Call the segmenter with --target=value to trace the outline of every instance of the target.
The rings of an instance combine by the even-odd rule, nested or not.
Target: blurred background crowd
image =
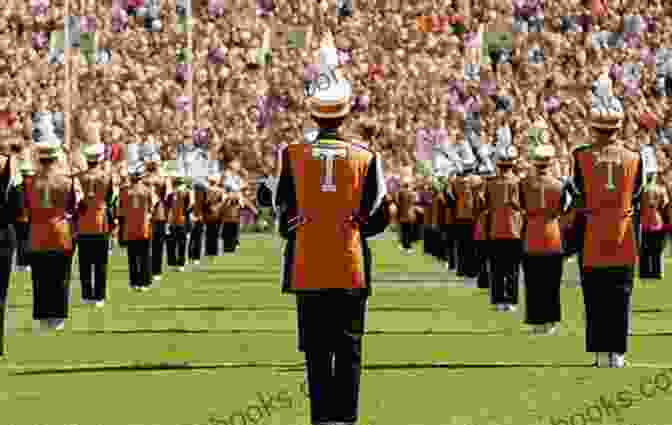
[[[514,144],[526,144],[528,128],[543,118],[559,156],[558,173],[570,173],[569,153],[574,146],[590,141],[586,123],[592,84],[607,69],[616,94],[622,100],[627,118],[621,135],[633,149],[644,142],[657,144],[659,166],[669,170],[668,148],[672,141],[672,3],[661,0],[570,0],[554,2],[539,0],[452,0],[405,2],[394,0],[281,0],[68,0],[8,0],[0,8],[0,106],[11,135],[25,147],[24,155],[30,155],[33,112],[55,111],[54,122],[68,154],[63,163],[74,169],[82,168],[81,145],[104,142],[111,169],[123,175],[128,165],[125,144],[152,145],[163,160],[175,159],[181,153],[199,150],[246,180],[248,194],[253,195],[256,178],[273,173],[278,146],[302,141],[312,125],[305,103],[307,82],[319,78],[315,68],[320,41],[327,30],[333,34],[342,76],[353,82],[353,111],[344,129],[382,154],[389,178],[417,174],[419,161],[429,159],[420,147],[454,145],[477,153],[477,146],[495,143],[499,137],[510,137]]]

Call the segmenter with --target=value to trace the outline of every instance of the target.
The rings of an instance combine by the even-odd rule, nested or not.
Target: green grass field
[[[241,424],[310,425],[308,403],[300,388],[303,380],[302,356],[296,352],[296,323],[293,298],[279,293],[280,242],[277,238],[245,235],[237,254],[220,257],[203,271],[168,274],[156,289],[143,294],[129,291],[125,255],[116,253],[111,264],[109,302],[101,312],[81,304],[78,276],[72,278],[71,317],[62,333],[39,336],[32,331],[30,281],[27,273],[15,273],[12,281],[3,372],[0,378],[0,425],[162,425]],[[557,336],[532,337],[523,323],[524,312],[500,313],[489,310],[487,292],[463,287],[457,277],[423,255],[405,256],[398,251],[393,235],[372,242],[375,265],[374,295],[370,300],[364,354],[360,416],[360,425],[551,425],[550,417],[567,418],[604,397],[610,398],[626,388],[638,393],[641,382],[671,367],[672,291],[669,280],[638,283],[633,299],[633,333],[629,358],[633,365],[625,369],[597,369],[589,367],[593,359],[584,352],[581,290],[569,284],[562,292],[564,322]],[[669,388],[659,377],[661,389],[645,386],[649,397],[620,410],[620,419],[612,412],[603,411],[601,421],[587,422],[576,416],[572,425],[588,423],[640,425],[672,425]],[[276,408],[258,419],[258,392],[269,398],[285,390],[293,405]],[[570,261],[564,277],[574,283],[576,264]],[[230,416],[249,407],[250,417],[244,420]]]

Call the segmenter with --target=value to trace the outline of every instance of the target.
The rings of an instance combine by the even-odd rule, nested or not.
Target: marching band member
[[[172,186],[175,190],[168,197],[168,201],[166,207],[168,217],[167,245],[168,266],[173,268],[177,271],[184,272],[186,263],[186,254],[187,234],[186,230],[187,214],[193,203],[193,194],[189,186],[183,173],[177,170],[172,170],[168,176],[173,178]]]
[[[665,242],[665,233],[664,226],[667,219],[666,213],[670,200],[667,189],[663,184],[659,183],[654,175],[651,182],[646,186],[641,195],[641,220],[642,232],[641,249],[639,267],[639,277],[643,279],[662,279],[664,270],[662,258]]]
[[[224,248],[224,252],[234,252],[239,243],[241,214],[241,209],[246,207],[251,209],[257,215],[257,210],[255,205],[242,195],[241,191],[236,191],[225,183],[225,192],[223,202],[220,209],[221,225],[221,231]]]
[[[520,205],[520,197],[519,178],[514,172],[513,168],[518,158],[518,149],[513,145],[509,145],[500,149],[496,153],[496,164],[499,172],[497,177],[487,182],[484,195],[486,223],[484,231],[488,240],[488,248],[492,267],[491,298],[493,304],[498,311],[515,311],[518,303],[518,270],[520,266],[522,253],[521,236],[523,228],[523,220]]]
[[[574,178],[573,185],[584,207],[585,224],[582,230],[583,244],[582,248],[583,264],[582,286],[586,313],[586,351],[596,353],[596,366],[601,367],[624,367],[630,315],[630,301],[633,288],[634,268],[637,261],[639,233],[639,197],[643,182],[643,169],[640,154],[627,149],[622,141],[615,137],[624,117],[622,103],[612,95],[611,82],[606,74],[598,80],[597,95],[592,96],[595,105],[591,112],[592,145],[574,151]]]
[[[10,279],[12,267],[12,260],[17,244],[17,239],[14,227],[15,220],[21,208],[22,198],[19,188],[14,184],[12,172],[14,159],[10,152],[8,144],[4,144],[0,146],[2,157],[0,160],[0,166],[2,170],[0,177],[0,235],[1,239],[0,246],[3,250],[0,254],[0,357],[4,355],[4,346],[5,316],[7,312],[7,302]]]
[[[205,254],[209,261],[213,261],[219,254],[219,238],[221,226],[220,221],[220,214],[219,207],[224,198],[224,191],[216,185],[220,176],[214,175],[208,175],[209,184],[204,205],[205,241]]]
[[[563,251],[559,217],[564,213],[564,207],[568,205],[567,192],[563,190],[563,183],[553,176],[550,168],[555,152],[553,145],[543,144],[534,147],[530,159],[536,169],[536,175],[527,177],[521,181],[521,205],[525,213],[524,252],[523,264],[525,287],[525,306],[526,316],[525,323],[531,325],[535,334],[552,334],[556,332],[556,324],[561,321],[560,291],[563,272]]]
[[[395,203],[398,207],[398,216],[401,248],[405,253],[410,254],[414,253],[413,247],[414,235],[414,226],[417,220],[417,211],[415,207],[416,200],[418,196],[413,186],[413,179],[411,175],[407,174],[402,178],[400,190],[394,195],[395,199]]]
[[[443,250],[444,265],[447,270],[455,270],[457,263],[456,239],[453,225],[455,224],[455,213],[454,208],[456,204],[452,188],[452,183],[454,180],[454,175],[445,180],[445,183],[441,189],[439,201],[439,206],[441,237],[443,246]]]
[[[490,252],[490,246],[487,231],[487,213],[484,213],[487,207],[485,200],[485,192],[488,182],[496,178],[496,174],[492,175],[481,175],[482,182],[473,189],[476,196],[474,212],[477,218],[474,224],[474,235],[473,239],[474,247],[474,253],[478,267],[478,273],[476,281],[476,287],[480,289],[490,289],[492,286],[492,278],[493,274],[491,258],[497,252]]]
[[[104,172],[100,166],[104,153],[104,145],[96,144],[86,148],[84,152],[88,165],[88,169],[78,175],[79,182],[84,192],[84,198],[80,204],[78,220],[79,228],[77,240],[79,247],[78,251],[80,276],[82,291],[82,303],[87,304],[93,304],[97,307],[103,307],[106,297],[107,269],[109,254],[109,241],[111,225],[107,211],[107,206],[113,195],[113,187],[112,176]]]
[[[457,248],[457,276],[471,278],[476,278],[478,274],[478,265],[473,241],[475,218],[475,210],[477,199],[475,188],[480,182],[480,178],[469,174],[469,170],[463,169],[461,173],[453,180],[452,189],[452,194],[455,199],[454,214],[454,223],[452,226],[455,236]]]
[[[423,250],[425,254],[439,259],[439,255],[438,250],[439,246],[437,238],[437,233],[438,224],[436,220],[438,215],[437,207],[438,203],[436,196],[436,191],[431,183],[432,177],[428,177],[422,180],[424,180],[420,194],[421,205],[424,211],[422,224],[424,237]]]
[[[30,265],[28,256],[29,236],[30,223],[29,222],[29,211],[27,199],[35,172],[31,160],[21,160],[18,168],[21,175],[21,182],[17,188],[21,194],[21,205],[14,224],[17,238],[17,248],[16,263],[17,271],[30,271]]]
[[[129,268],[129,278],[130,288],[139,291],[148,291],[152,283],[151,241],[152,235],[152,225],[151,220],[154,215],[152,209],[157,205],[159,201],[151,186],[146,185],[142,181],[143,174],[141,170],[135,170],[129,173],[130,182],[120,190],[120,210],[123,216],[122,239],[126,242]]]
[[[192,264],[196,266],[200,265],[203,248],[204,222],[204,210],[207,191],[201,190],[200,191],[196,186],[194,192],[193,206],[191,212],[192,229],[190,234],[188,250],[189,252],[189,259]]]
[[[291,144],[282,151],[280,177],[273,205],[280,214],[280,236],[286,240],[282,273],[283,291],[297,294],[300,339],[306,358],[312,424],[340,423],[351,424],[357,423],[362,356],[361,348],[367,297],[369,292],[365,250],[362,242],[363,236],[385,230],[385,211],[381,206],[385,191],[381,160],[377,154],[344,138],[337,129],[350,111],[350,90],[345,81],[338,80],[328,88],[317,91],[310,101],[311,111],[321,130],[313,144]],[[323,321],[319,317],[330,317],[336,320]]]
[[[43,327],[59,330],[63,330],[65,321],[68,317],[69,303],[69,280],[73,251],[72,224],[68,215],[75,212],[75,200],[74,187],[76,179],[71,178],[56,167],[62,151],[58,142],[46,142],[38,145],[38,155],[41,168],[33,180],[31,191],[29,192],[31,265],[33,286],[33,318],[40,321]]]
[[[154,281],[160,281],[162,278],[163,256],[166,239],[167,214],[166,201],[169,190],[167,178],[161,174],[163,174],[159,165],[159,157],[153,156],[146,161],[146,174],[143,180],[152,187],[157,204],[153,206],[151,248],[152,252],[151,256],[152,266],[152,277]]]

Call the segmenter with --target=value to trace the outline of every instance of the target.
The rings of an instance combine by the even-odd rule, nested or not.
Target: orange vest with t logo
[[[123,211],[124,217],[123,235],[122,239],[127,241],[140,240],[147,240],[151,238],[151,219],[149,215],[152,208],[152,204],[151,189],[142,183],[136,183],[122,190],[120,194],[120,207]]]
[[[297,144],[288,146],[289,167],[294,180],[297,205],[297,217],[303,217],[295,231],[295,253],[291,275],[291,287],[296,290],[327,289],[359,289],[365,286],[361,239],[360,232],[347,220],[360,205],[365,177],[373,155],[370,151],[339,140],[320,140],[313,145]]]
[[[468,221],[473,222],[475,218],[475,210],[476,196],[469,180],[463,177],[459,177],[455,179],[453,186],[453,192],[456,198],[455,215],[455,220],[462,222]]]
[[[31,209],[30,214],[30,240],[31,250],[39,252],[48,251],[73,252],[71,223],[66,216],[66,211],[69,196],[74,196],[71,190],[71,180],[65,175],[55,173],[48,175],[41,175],[35,176],[29,192]]]
[[[102,234],[110,231],[106,213],[106,197],[112,181],[101,172],[88,172],[80,177],[80,183],[85,196],[82,202],[86,202],[86,208],[80,213],[79,222],[79,234]]]
[[[612,175],[613,191],[607,188],[609,181],[609,166],[605,163],[598,163],[593,154],[596,148],[589,148],[575,153],[583,182],[583,187],[579,189],[583,192],[587,214],[587,219],[584,236],[583,258],[584,268],[599,267],[635,266],[638,256],[633,218],[633,194],[640,163],[640,155],[621,147],[617,147],[621,158],[621,163],[612,167]]]
[[[658,231],[663,230],[665,210],[669,202],[669,201],[666,187],[656,182],[652,187],[642,193],[641,200],[641,223],[643,231],[648,232]]]
[[[523,220],[520,208],[520,202],[519,179],[516,177],[509,177],[499,176],[487,182],[486,195],[486,208],[489,219],[487,224],[488,228],[486,232],[490,240],[497,240],[520,239],[523,225]]]
[[[562,208],[562,182],[550,176],[539,176],[525,178],[521,184],[522,203],[526,212],[526,220],[524,236],[525,246],[525,252],[532,254],[549,254],[562,252],[562,241],[560,227],[560,216]]]
[[[185,190],[179,190],[175,192],[175,203],[172,207],[169,212],[169,224],[176,225],[185,225],[186,217],[186,213],[190,197],[190,192]]]

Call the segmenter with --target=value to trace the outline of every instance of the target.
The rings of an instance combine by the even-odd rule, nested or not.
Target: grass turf
[[[146,294],[129,291],[125,254],[117,253],[111,259],[108,305],[101,311],[80,304],[79,284],[76,273],[71,284],[71,315],[63,333],[40,336],[33,333],[31,287],[28,273],[13,273],[6,341],[7,350],[0,379],[0,425],[153,425],[250,424],[309,425],[308,401],[302,392],[303,358],[296,351],[296,323],[293,298],[279,293],[280,242],[270,237],[244,236],[237,254],[222,256],[199,272],[167,273],[159,286]],[[596,424],[669,425],[669,395],[672,391],[672,372],[660,372],[672,368],[669,350],[672,315],[669,280],[638,283],[633,298],[633,333],[629,358],[633,367],[622,369],[591,369],[592,357],[584,352],[581,290],[570,284],[562,290],[563,322],[557,337],[531,337],[522,321],[525,312],[501,313],[490,311],[486,291],[463,287],[453,273],[442,270],[434,260],[419,254],[409,256],[400,254],[393,235],[372,241],[375,266],[374,294],[369,304],[360,408],[360,425],[504,425],[571,424],[569,417],[624,390],[640,393],[640,381],[658,377],[659,389],[645,384],[646,396],[627,407],[587,411]],[[286,397],[264,410],[260,408],[259,397]],[[575,282],[576,262],[566,262],[566,282]],[[575,415],[573,425],[585,423]],[[245,410],[248,417],[235,416]]]

